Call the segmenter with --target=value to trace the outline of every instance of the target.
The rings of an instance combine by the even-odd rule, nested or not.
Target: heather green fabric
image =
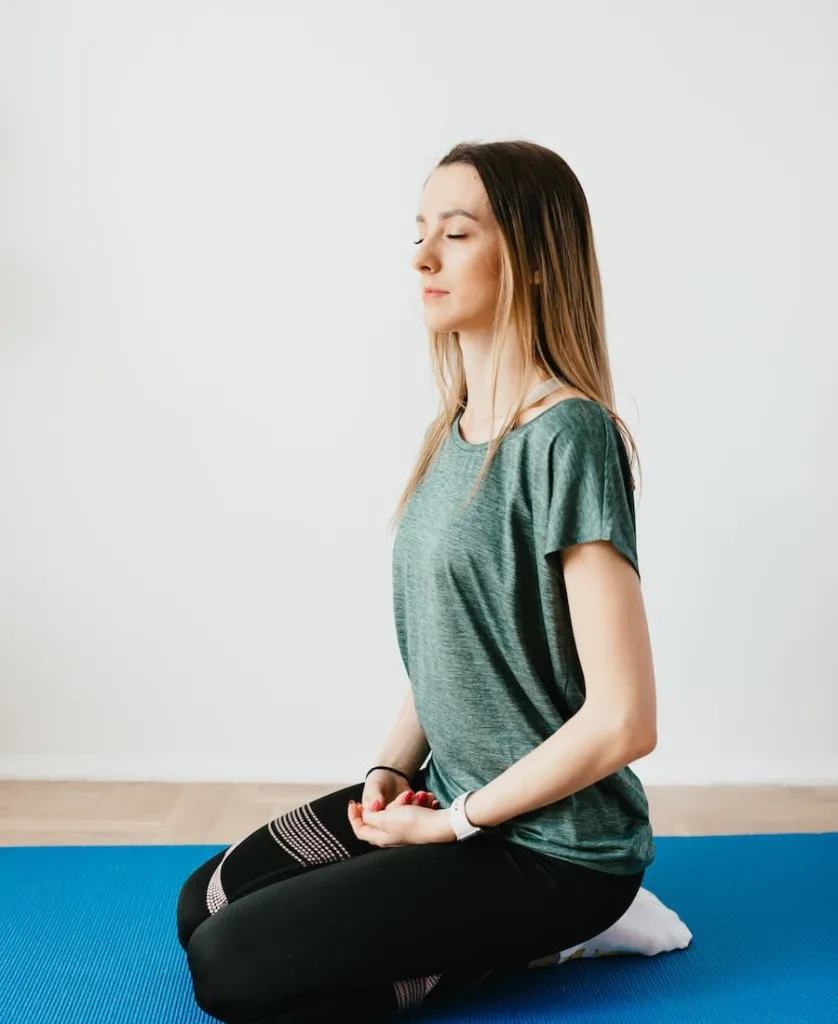
[[[428,785],[446,808],[460,792],[481,788],[559,729],[585,702],[585,682],[572,631],[558,550],[572,545],[607,538],[638,572],[633,487],[628,457],[616,425],[600,403],[573,397],[559,401],[507,435],[466,511],[459,510],[480,470],[488,445],[466,443],[459,430],[459,416],[423,481],[412,494],[398,526],[393,549],[393,604],[399,648],[414,694],[417,715],[431,748]],[[627,766],[604,779],[546,807],[527,812],[499,825],[501,835],[531,848],[613,874],[631,874],[649,865],[656,855],[646,796],[638,776]]]

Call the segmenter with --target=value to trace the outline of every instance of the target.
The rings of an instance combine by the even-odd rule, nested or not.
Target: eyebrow
[[[461,208],[457,208],[445,211],[440,216],[440,220],[444,220],[457,215],[461,215],[469,218],[475,221],[479,222],[479,218],[468,211]],[[416,216],[416,223],[426,223],[425,218],[420,214]]]

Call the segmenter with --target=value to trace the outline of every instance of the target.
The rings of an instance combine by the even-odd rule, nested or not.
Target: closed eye
[[[455,239],[460,239],[468,237],[464,234],[449,234],[444,237]],[[418,245],[422,243],[425,239],[420,239],[412,244]]]

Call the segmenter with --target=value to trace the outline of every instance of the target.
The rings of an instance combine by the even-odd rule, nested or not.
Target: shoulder
[[[534,418],[551,408],[564,405],[566,411],[574,413],[580,418],[595,419],[600,416],[604,415],[610,418],[610,413],[601,403],[591,398],[572,386],[568,385],[560,388],[544,397],[541,401],[523,412],[524,419]]]
[[[594,402],[580,391],[570,386],[564,386],[549,394],[540,401],[524,410],[521,416],[521,425],[536,418],[552,407],[560,405],[571,399],[579,399],[579,402],[570,402],[571,405]]]
[[[617,429],[610,411],[599,402],[584,395],[574,389],[568,388],[552,394],[534,409],[531,418],[535,419],[541,416],[541,425],[544,429],[542,436],[560,443],[597,443],[607,445],[611,439],[609,428]]]
[[[579,394],[572,394],[553,403],[551,407],[543,411],[540,426],[532,425],[536,434],[533,438],[534,445],[543,452],[550,469],[549,475],[555,480],[563,475],[575,478],[581,473],[610,474],[619,466],[627,481],[632,478],[628,453],[617,423],[609,409],[598,401]]]

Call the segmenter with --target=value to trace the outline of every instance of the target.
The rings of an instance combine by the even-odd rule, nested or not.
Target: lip
[[[432,298],[440,296],[450,294],[446,291],[437,289],[424,288],[423,291],[423,298]]]

